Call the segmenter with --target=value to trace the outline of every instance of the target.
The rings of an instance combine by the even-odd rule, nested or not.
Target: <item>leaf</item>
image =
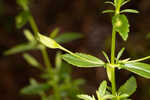
[[[81,94],[76,96],[79,98],[85,100],[92,100],[94,99],[90,96],[85,94]]]
[[[117,60],[119,60],[123,53],[125,49],[126,48],[122,48],[119,52],[117,56]]]
[[[16,27],[19,29],[23,27],[27,22],[28,20],[29,12],[25,11],[21,12],[18,16],[16,16],[15,20],[16,18]]]
[[[115,98],[115,96],[110,94],[111,95],[104,95],[103,98],[104,100],[111,99]]]
[[[114,3],[110,1],[105,1],[104,3],[113,5],[114,7]]]
[[[107,87],[107,82],[106,81],[102,81],[102,82],[99,87],[98,90],[99,93],[102,98],[105,94]]]
[[[123,6],[132,0],[124,0],[126,1],[122,2],[121,6]]]
[[[123,65],[120,65],[121,68],[128,70],[143,77],[146,78],[150,78],[150,65],[145,63],[137,62],[128,62]]]
[[[23,9],[27,11],[29,8],[28,9],[29,1],[32,1],[30,0],[17,0],[17,4],[23,8]]]
[[[39,94],[43,91],[45,91],[49,89],[50,88],[49,84],[45,83],[42,84],[41,82],[41,84],[37,83],[37,81],[33,79],[30,79],[30,85],[23,88],[21,91],[22,94]]]
[[[122,13],[127,13],[125,12],[130,13],[139,13],[139,11],[132,9],[125,9],[119,12]]]
[[[104,14],[107,13],[114,13],[116,11],[112,10],[105,10],[101,12]]]
[[[108,63],[110,63],[109,57],[108,56],[106,52],[102,51],[102,52]]]
[[[55,38],[59,32],[60,31],[59,28],[55,28],[51,34],[50,32],[50,37],[53,38]]]
[[[34,67],[39,68],[41,68],[41,65],[34,57],[27,53],[24,53],[23,56],[26,61],[31,65]]]
[[[130,96],[127,94],[121,94],[119,97],[121,100],[128,97]]]
[[[27,30],[24,30],[24,34],[28,41],[30,42],[34,42],[35,40],[34,36],[32,34],[29,30],[25,29]]]
[[[64,33],[55,38],[56,42],[61,43],[67,43],[77,39],[79,39],[83,37],[81,34],[74,32],[67,32],[69,33]]]
[[[4,52],[4,55],[10,55],[22,52],[30,50],[36,49],[36,44],[34,43],[24,43],[26,44],[21,44],[14,47]]]
[[[38,34],[38,38],[37,39],[44,45],[50,48],[54,49],[58,48],[61,48],[61,46],[54,40],[39,33]]]
[[[61,57],[62,53],[61,52],[57,52],[56,54],[55,61],[55,65],[58,70],[61,66],[62,64],[62,58]]]
[[[127,40],[128,36],[129,29],[129,25],[128,20],[125,15],[121,14],[122,15],[117,15],[113,16],[112,20],[113,28],[114,28],[116,32],[118,32],[125,42]]]
[[[135,92],[137,87],[136,80],[133,76],[131,77],[119,88],[118,93],[124,94],[128,94],[126,95],[130,96]]]
[[[82,67],[99,67],[104,65],[104,62],[101,60],[93,56],[81,53],[75,53],[73,54],[65,54],[63,55],[63,59],[67,62],[75,66]]]

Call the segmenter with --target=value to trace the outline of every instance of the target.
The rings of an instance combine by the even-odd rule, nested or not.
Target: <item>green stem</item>
[[[49,72],[52,68],[50,61],[48,57],[48,54],[45,47],[41,49],[41,51],[44,61],[46,68],[47,66],[47,68]],[[39,31],[34,19],[32,15],[30,15],[29,18],[29,22],[34,33],[35,37],[37,37]]]
[[[42,50],[41,48],[41,52],[44,60],[45,66],[46,66],[48,71],[52,71],[52,66],[50,62],[46,48],[45,46]]]
[[[29,22],[34,33],[34,34],[36,38],[39,31],[37,26],[32,15],[30,15],[29,18]]]
[[[112,38],[111,51],[111,63],[112,65],[115,64],[115,45],[116,37],[116,33],[114,29],[114,27],[112,33]],[[115,69],[113,66],[111,69],[111,78],[112,90],[112,94],[115,95],[116,95],[116,88],[115,75]]]

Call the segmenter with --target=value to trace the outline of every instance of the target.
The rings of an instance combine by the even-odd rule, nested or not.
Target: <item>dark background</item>
[[[59,27],[61,31],[60,33],[67,32],[79,32],[84,35],[84,38],[70,43],[64,44],[65,47],[73,51],[77,51],[91,54],[95,56],[99,57],[104,60],[101,50],[105,50],[106,52],[110,54],[111,25],[111,14],[101,14],[102,10],[112,8],[103,2],[106,0],[34,0],[30,6],[33,15],[39,28],[40,32],[46,34],[52,31],[54,28]],[[9,56],[3,56],[3,52],[8,49],[15,45],[26,41],[23,35],[22,30],[26,28],[30,28],[29,24],[20,30],[16,29],[15,22],[15,17],[21,10],[17,5],[15,0],[0,0],[0,54],[1,52],[0,59],[0,100],[27,100],[38,99],[38,97],[28,96],[24,96],[18,93],[21,88],[28,84],[28,80],[31,76],[37,78],[40,72],[36,69],[32,68],[25,62],[20,54]],[[141,12],[138,14],[127,14],[131,26],[129,36],[127,42],[123,42],[121,38],[117,34],[117,51],[122,47],[126,47],[126,50],[122,58],[132,57],[134,59],[148,55],[150,55],[150,40],[146,37],[150,31],[150,0],[131,0],[131,2],[123,8],[131,8],[139,10]],[[73,78],[78,78],[80,77],[86,79],[86,85],[83,86],[83,90],[87,93],[91,94],[95,92],[99,84],[102,80],[107,79],[105,71],[103,68],[84,69],[73,67],[73,72],[72,74]],[[150,80],[142,78],[142,77],[135,75],[137,79],[138,84],[138,88],[136,93],[132,96],[134,100],[149,100],[150,94]],[[116,80],[118,85],[120,85],[133,74],[127,71],[121,71],[116,71]],[[37,51],[30,51],[41,63],[42,61],[41,54]],[[54,60],[55,50],[48,50],[52,61]],[[150,59],[145,62],[150,63]]]

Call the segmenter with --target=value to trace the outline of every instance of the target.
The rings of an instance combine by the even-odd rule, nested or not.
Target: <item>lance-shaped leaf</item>
[[[24,30],[24,34],[26,38],[29,42],[34,42],[35,40],[34,36],[32,34],[29,30],[25,29],[27,30]]]
[[[74,53],[72,54],[65,54],[63,55],[63,59],[69,63],[75,66],[82,67],[99,67],[104,65],[104,62],[101,60],[93,56],[81,53]]]
[[[85,94],[81,94],[76,96],[79,98],[85,100],[92,100],[94,99],[90,96]]]
[[[116,11],[112,10],[105,10],[101,12],[104,14],[105,13],[114,13]]]
[[[47,47],[54,49],[61,48],[61,46],[54,40],[39,33],[38,34],[38,38],[37,38],[41,43]]]
[[[129,25],[127,17],[125,15],[121,14],[122,15],[117,15],[113,16],[112,21],[113,27],[116,32],[118,32],[125,42],[127,40],[128,36],[129,29]]]
[[[105,81],[103,81],[100,85],[98,89],[99,94],[102,98],[104,96],[107,88],[107,82]]]
[[[128,70],[134,73],[146,78],[150,78],[150,65],[145,63],[137,62],[128,62],[123,65],[120,65],[121,68]]]
[[[28,43],[24,44],[21,44],[14,47],[4,52],[4,55],[9,55],[18,53],[30,50],[36,49],[36,43]]]
[[[29,12],[28,11],[24,11],[22,12],[17,16],[16,17],[16,26],[18,29],[23,27],[27,22],[28,20]]]
[[[39,94],[44,91],[48,90],[50,87],[50,85],[46,83],[42,83],[44,84],[40,83],[40,85],[36,80],[32,79],[30,79],[30,85],[23,88],[21,91],[22,94]]]
[[[56,42],[61,43],[65,43],[70,42],[74,40],[79,39],[83,37],[81,34],[74,32],[66,32],[68,33],[64,33],[55,38]]]
[[[40,68],[42,68],[41,65],[34,57],[27,53],[24,53],[23,56],[26,61],[32,66],[38,68],[42,69]]]
[[[28,8],[29,2],[31,0],[17,0],[17,2],[16,0],[17,4],[25,10],[26,10],[30,9]]]
[[[124,94],[128,94],[126,95],[130,96],[135,92],[137,87],[136,80],[133,76],[131,77],[119,88],[118,93]]]
[[[139,11],[132,9],[125,9],[120,12],[121,13],[139,13]]]

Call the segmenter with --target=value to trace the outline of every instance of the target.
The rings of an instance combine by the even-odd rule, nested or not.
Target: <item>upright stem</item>
[[[113,27],[112,34],[112,38],[111,51],[111,64],[113,65],[115,62],[115,45],[116,37],[116,33]],[[115,69],[113,66],[111,69],[111,78],[112,90],[112,94],[115,95],[116,93],[116,88],[115,75]]]
[[[52,68],[52,66],[48,57],[48,54],[45,47],[41,49],[41,52],[44,60],[45,66],[46,66],[48,71],[50,71]],[[39,31],[37,26],[32,15],[30,15],[29,18],[29,22],[34,33],[34,34],[36,38]]]

